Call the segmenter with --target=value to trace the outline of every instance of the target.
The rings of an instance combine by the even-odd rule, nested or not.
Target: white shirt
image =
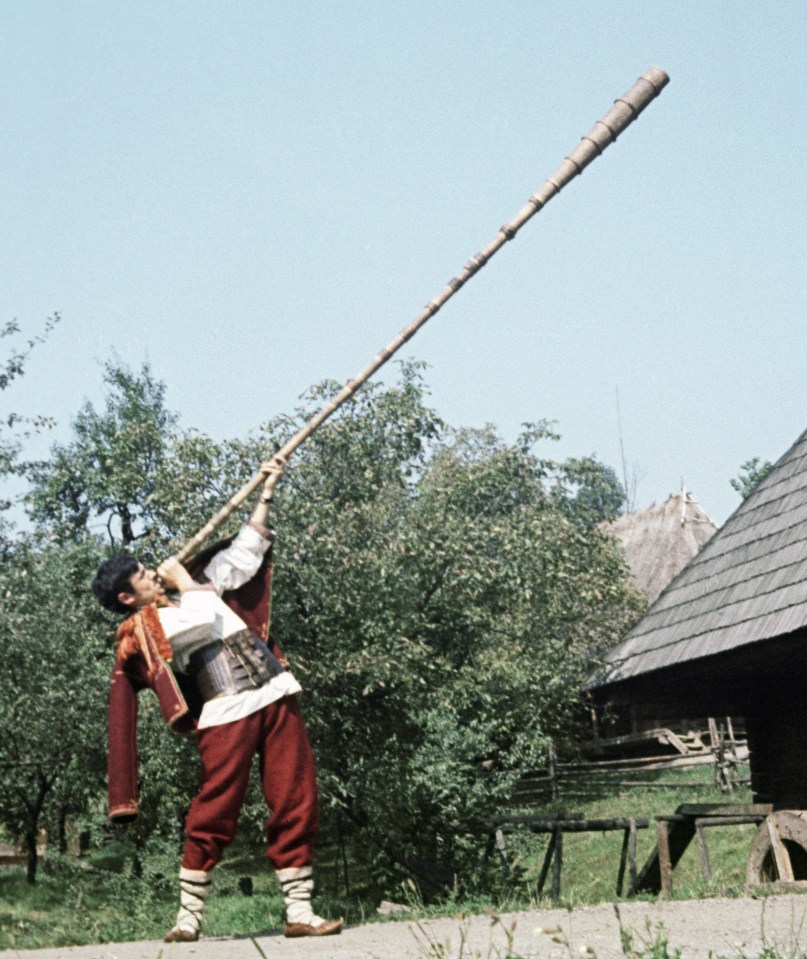
[[[191,655],[205,646],[240,632],[246,628],[246,624],[220,598],[223,592],[237,588],[250,580],[258,570],[273,537],[264,536],[251,526],[244,526],[230,545],[216,554],[203,571],[211,585],[182,593],[178,605],[157,608],[160,621],[173,652],[173,668],[186,673]],[[274,677],[262,687],[216,698],[204,704],[198,724],[200,729],[231,722],[244,717],[283,697],[301,692],[301,688],[290,672],[286,671]]]

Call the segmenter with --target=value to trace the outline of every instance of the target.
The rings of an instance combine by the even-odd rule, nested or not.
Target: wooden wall
[[[779,808],[807,809],[807,632],[800,633],[747,645],[716,655],[687,662],[592,691],[595,700],[627,704],[640,711],[659,711],[685,719],[706,715],[745,716],[751,761],[752,783],[756,801],[773,803]]]

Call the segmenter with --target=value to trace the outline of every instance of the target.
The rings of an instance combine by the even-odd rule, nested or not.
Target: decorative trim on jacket
[[[203,704],[194,683],[174,674],[167,660],[171,658],[171,648],[160,621],[156,606],[146,606],[126,619],[118,629],[119,647],[111,678],[109,704],[108,791],[108,815],[113,821],[124,822],[134,819],[138,813],[137,695],[144,689],[152,689],[157,696],[162,714],[171,729],[179,733],[193,733]],[[222,598],[253,632],[268,642],[272,651],[281,661],[286,660],[281,649],[267,638],[270,614],[271,554],[270,549],[255,576],[238,589],[224,594]],[[211,555],[225,544],[219,544],[196,560],[205,564]]]

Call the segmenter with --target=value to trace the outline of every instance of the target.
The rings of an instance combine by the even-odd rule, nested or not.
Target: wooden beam
[[[794,877],[791,860],[787,850],[781,839],[775,815],[769,815],[766,820],[766,824],[771,843],[771,848],[773,853],[779,881],[784,882],[794,882]]]

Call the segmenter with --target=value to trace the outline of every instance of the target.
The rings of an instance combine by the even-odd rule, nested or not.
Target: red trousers
[[[186,824],[186,840],[181,866],[193,870],[210,871],[219,861],[225,848],[234,838],[248,783],[253,757],[259,756],[261,781],[266,802],[271,812],[267,822],[267,857],[275,869],[306,866],[313,863],[313,841],[318,828],[318,799],[314,759],[296,697],[285,697],[240,720],[200,730],[198,734],[198,746],[202,765],[201,786],[191,805]]]

